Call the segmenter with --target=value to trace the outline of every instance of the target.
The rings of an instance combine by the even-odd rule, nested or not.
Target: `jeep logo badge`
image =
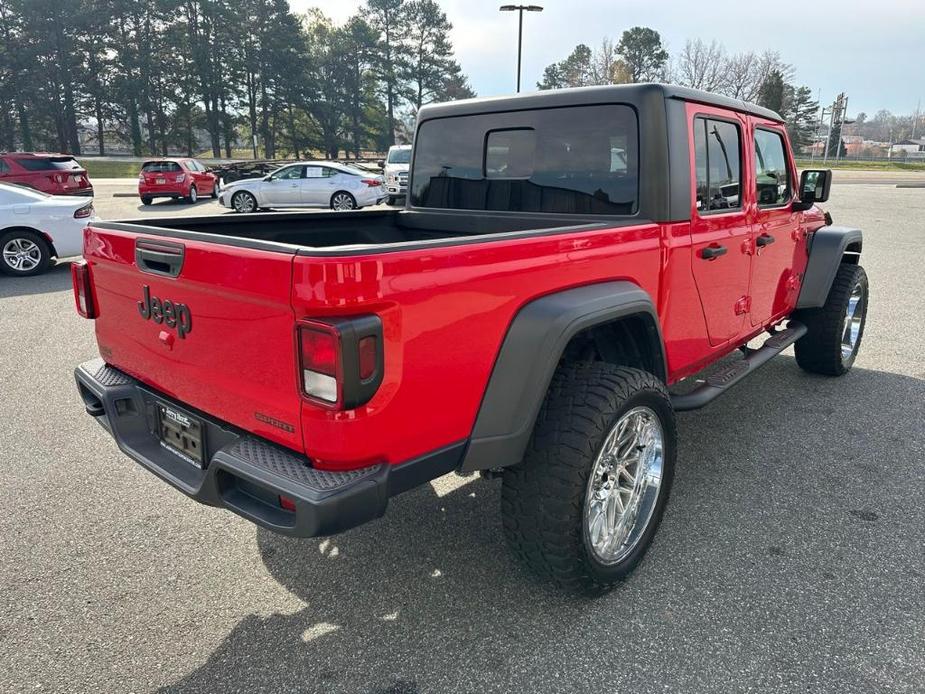
[[[148,285],[143,285],[143,299],[137,303],[140,315],[146,320],[152,320],[158,324],[164,324],[170,328],[176,328],[178,336],[182,339],[191,331],[192,324],[191,313],[188,307],[184,304],[152,296]]]

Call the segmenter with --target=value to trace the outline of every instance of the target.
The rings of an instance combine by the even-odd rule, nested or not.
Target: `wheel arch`
[[[472,432],[468,449],[460,470],[467,472],[516,464],[522,459],[540,409],[556,369],[563,358],[585,358],[582,350],[596,350],[590,358],[649,370],[664,382],[667,370],[664,347],[653,299],[636,284],[628,281],[615,281],[582,286],[558,292],[535,299],[520,309],[512,321],[496,358]],[[613,350],[602,346],[614,340],[630,339],[634,344],[611,345]]]
[[[354,202],[355,208],[358,208],[359,204],[356,196],[350,190],[341,188],[336,190],[330,195],[329,200],[329,207],[333,207],[333,201],[336,196],[340,194],[344,194],[349,195]]]
[[[858,265],[863,245],[863,235],[860,229],[848,227],[826,226],[813,233],[809,250],[809,258],[797,304],[798,309],[820,307],[824,305],[839,266],[843,263]]]

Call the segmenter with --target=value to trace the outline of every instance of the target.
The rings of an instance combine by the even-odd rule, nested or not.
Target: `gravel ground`
[[[331,539],[296,541],[272,535],[226,512],[198,506],[131,463],[81,410],[70,371],[96,354],[90,323],[75,316],[66,266],[29,280],[0,279],[0,600],[0,692],[496,692],[921,692],[925,679],[925,332],[920,328],[925,307],[925,191],[860,184],[834,187],[829,207],[837,222],[861,225],[866,234],[863,259],[874,292],[862,351],[851,375],[834,380],[804,375],[786,353],[705,410],[680,416],[679,464],[671,501],[655,544],[631,580],[607,596],[589,602],[561,595],[533,581],[512,560],[502,541],[499,514],[499,483],[449,476],[394,500],[385,518]]]

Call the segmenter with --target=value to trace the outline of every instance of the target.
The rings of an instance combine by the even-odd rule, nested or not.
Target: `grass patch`
[[[813,161],[806,159],[796,159],[798,169],[815,168],[848,169],[855,170],[919,171],[925,171],[925,162],[909,162],[884,160],[880,161],[865,161],[841,160],[836,163],[830,160],[824,163],[820,158]]]
[[[137,178],[141,167],[141,163],[136,161],[100,160],[96,160],[91,158],[83,159],[78,158],[79,163],[86,169],[91,180],[95,178]]]

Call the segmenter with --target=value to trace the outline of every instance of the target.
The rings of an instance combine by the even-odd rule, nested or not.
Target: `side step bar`
[[[750,350],[744,358],[711,375],[699,386],[688,394],[671,394],[671,401],[675,411],[688,411],[703,407],[711,402],[806,334],[807,326],[791,320],[787,328],[774,334],[758,349]]]

